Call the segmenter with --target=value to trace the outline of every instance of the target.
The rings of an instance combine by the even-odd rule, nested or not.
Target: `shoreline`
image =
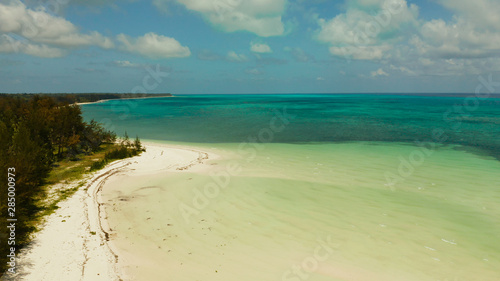
[[[102,103],[107,101],[122,100],[139,99],[148,99],[159,98],[163,98],[176,97],[172,95],[171,96],[167,96],[151,97],[146,97],[128,98],[110,99],[106,99],[100,100],[93,102],[87,102],[73,103],[76,105],[86,105],[91,104]]]
[[[15,275],[5,275],[1,280],[131,280],[125,271],[119,264],[120,257],[119,248],[115,246],[111,238],[114,234],[108,223],[105,208],[107,203],[103,202],[101,192],[104,185],[108,180],[133,173],[142,175],[155,174],[159,172],[180,173],[204,164],[204,162],[219,157],[211,152],[200,150],[196,147],[149,142],[142,142],[146,149],[141,155],[130,158],[119,160],[109,164],[104,168],[84,178],[85,184],[71,197],[59,204],[59,209],[47,217],[40,231],[36,232],[34,239],[28,246],[22,249],[18,257],[18,269]],[[69,184],[76,185],[83,180],[79,180]]]
[[[51,216],[18,266],[29,274],[16,276],[15,280],[166,280],[189,281],[202,279],[206,281],[301,279],[290,271],[310,259],[318,248],[323,246],[319,269],[309,274],[316,280],[441,280],[443,275],[454,276],[455,268],[448,261],[455,261],[457,265],[472,265],[480,271],[484,280],[496,280],[497,272],[489,266],[499,259],[480,248],[482,243],[465,244],[470,237],[484,238],[491,229],[489,224],[475,225],[480,228],[468,237],[469,227],[447,220],[446,212],[441,213],[439,207],[428,209],[426,202],[443,202],[468,208],[473,216],[479,218],[498,211],[494,198],[481,201],[485,209],[478,208],[476,201],[469,198],[478,191],[476,186],[490,187],[483,191],[496,190],[490,179],[497,179],[498,163],[490,167],[488,160],[451,149],[436,152],[436,160],[428,160],[428,165],[414,177],[429,179],[428,185],[415,184],[400,187],[397,191],[388,190],[380,176],[381,172],[393,167],[395,162],[391,160],[414,151],[412,147],[401,145],[375,151],[373,147],[360,144],[343,144],[319,149],[317,145],[272,148],[249,163],[233,154],[230,147],[143,142],[148,150],[139,156],[117,161],[87,178],[86,185],[70,198]],[[443,163],[464,163],[477,173],[461,173],[459,180],[465,183],[465,193],[454,193],[456,185],[441,175],[457,175],[458,168]],[[243,167],[242,174],[224,179],[224,169],[239,159]],[[402,248],[414,259],[428,261],[415,268],[397,258]],[[400,212],[399,207],[416,197],[426,203]],[[403,269],[400,273],[387,272],[379,257]],[[441,275],[430,273],[438,262],[444,267]],[[472,280],[476,270],[466,270],[463,276]],[[286,161],[288,174],[281,174],[279,167]],[[381,155],[390,157],[383,161],[365,161],[371,159],[380,159]],[[220,186],[220,195],[212,188],[217,181]],[[348,171],[365,171],[360,177]],[[190,214],[188,221],[183,215],[183,210]],[[415,226],[412,220],[426,226]],[[347,219],[331,219],[348,215]],[[457,260],[457,251],[462,253]]]

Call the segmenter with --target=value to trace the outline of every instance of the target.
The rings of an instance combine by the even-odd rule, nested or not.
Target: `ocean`
[[[224,156],[210,162],[212,173],[163,174],[147,177],[147,185],[167,187],[168,193],[158,194],[157,212],[169,213],[171,227],[166,227],[166,221],[154,221],[162,235],[152,235],[147,223],[132,236],[156,251],[164,252],[165,260],[151,262],[149,268],[163,264],[171,269],[167,280],[448,280],[498,280],[500,260],[500,98],[480,98],[473,96],[353,95],[183,95],[175,97],[109,101],[82,106],[85,120],[94,119],[120,135],[138,136],[144,140],[205,148]],[[194,208],[193,194],[202,193],[214,182],[224,188],[201,208]],[[132,200],[120,206],[136,210],[145,209],[144,203]],[[110,225],[125,218],[118,212],[109,215]],[[237,162],[238,172],[227,177],[227,166]],[[145,179],[122,184],[144,188]],[[127,233],[127,225],[119,225],[120,233]],[[168,247],[156,248],[165,243],[168,236]],[[103,197],[112,197],[103,188]],[[176,252],[176,260],[167,258]]]

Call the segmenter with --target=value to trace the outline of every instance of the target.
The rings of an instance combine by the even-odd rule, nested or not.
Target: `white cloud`
[[[454,14],[449,20],[441,19],[426,20],[419,18],[419,10],[417,6],[404,0],[345,0],[345,12],[337,15],[330,19],[318,19],[319,29],[316,35],[317,40],[328,44],[330,53],[335,56],[348,59],[377,61],[385,67],[372,73],[373,77],[385,76],[387,68],[398,74],[411,76],[420,75],[473,75],[497,71],[500,67],[494,63],[500,60],[500,1],[494,0],[435,0]]]
[[[128,68],[132,68],[141,67],[142,65],[130,62],[131,61],[123,60],[118,60],[113,62],[112,61],[112,65],[119,67]]]
[[[457,15],[465,19],[469,22],[473,23],[476,27],[487,29],[499,31],[500,29],[500,2],[496,0],[476,0],[472,1],[468,0],[436,0],[440,3],[447,8],[457,13]]]
[[[313,61],[315,60],[313,56],[311,55],[310,55],[300,48],[298,47],[285,47],[284,50],[291,53],[295,60],[299,62],[306,62]]]
[[[222,57],[218,54],[206,49],[205,49],[203,50],[202,50],[197,53],[197,57],[201,60],[210,61],[216,61],[222,59]]]
[[[106,49],[116,48],[114,40],[94,31],[84,34],[75,25],[63,18],[49,14],[42,6],[34,10],[17,0],[0,2],[0,53],[23,53],[34,56],[51,58],[65,56],[70,49],[92,46],[96,46]],[[186,57],[190,55],[190,51],[188,47],[181,46],[175,39],[150,33],[135,39],[123,34],[118,35],[115,39],[122,44],[119,48],[135,53],[151,57],[165,58],[176,57]]]
[[[435,62],[430,59],[426,58],[421,58],[417,61],[421,64],[425,66],[429,66],[434,64]]]
[[[22,53],[34,56],[46,58],[52,58],[66,56],[66,52],[62,49],[58,48],[50,47],[44,44],[33,44],[26,40],[20,40],[5,34],[0,35],[0,53]]]
[[[62,49],[54,48],[44,45],[26,44],[21,50],[22,52],[29,55],[40,57],[50,58],[61,57],[65,55],[65,53]]]
[[[408,41],[410,52],[419,56],[412,59],[401,59],[399,67],[404,67],[409,70],[408,75],[435,75],[439,76],[458,75],[475,75],[498,71],[500,67],[496,63],[500,62],[500,16],[500,2],[491,0],[478,0],[474,1],[456,0],[438,0],[443,6],[455,13],[451,20],[436,19],[428,21],[421,21],[417,31]]]
[[[85,46],[98,46],[105,49],[110,49],[114,47],[114,43],[111,39],[104,36],[99,33],[94,31],[89,34],[80,34],[76,33],[62,34],[60,36],[52,38],[35,38],[35,41],[63,47],[73,48]]]
[[[345,46],[339,47],[333,46],[329,49],[331,54],[341,57],[342,56],[349,59],[362,60],[378,60],[382,59],[387,52],[392,49],[392,45],[377,45],[375,46]]]
[[[256,75],[262,75],[264,72],[257,68],[248,68],[250,69],[246,69],[245,71],[247,74]]]
[[[409,69],[409,68],[402,66],[389,65],[392,70],[395,70],[405,74],[413,76],[416,75],[415,71]]]
[[[384,76],[389,76],[389,74],[385,72],[382,68],[377,69],[379,70],[373,71],[371,73],[371,77]]]
[[[98,6],[108,4],[115,2],[115,0],[71,0],[71,3],[80,4],[78,5],[83,5]]]
[[[26,5],[19,1],[9,1],[8,4],[0,3],[0,32],[17,34],[35,43],[39,43],[66,48],[71,48],[94,45],[104,48],[113,48],[113,42],[96,31],[89,34],[83,34],[70,22],[60,17],[54,16],[46,12],[44,8],[40,8],[36,10],[28,9]]]
[[[487,57],[500,54],[500,26],[498,31],[493,31],[481,28],[477,26],[472,22],[456,16],[453,22],[447,23],[440,19],[426,22],[421,26],[419,34],[414,36],[410,42],[420,54],[432,57],[453,58],[476,58]]]
[[[226,58],[228,61],[235,62],[244,62],[248,61],[248,58],[243,54],[237,54],[237,53],[233,51],[229,51],[226,57]]]
[[[263,37],[276,36],[282,35],[286,32],[282,20],[282,16],[285,11],[286,0],[191,0],[174,0],[178,3],[183,5],[188,9],[202,14],[205,19],[213,25],[227,32],[243,31],[247,31]],[[172,2],[172,0],[154,0],[153,3],[162,11],[166,11],[165,2]]]
[[[264,43],[259,43],[251,42],[250,45],[250,50],[255,53],[272,53],[272,50],[269,45],[268,45]]]
[[[159,11],[163,14],[168,15],[169,13],[169,9],[167,3],[172,1],[164,0],[153,0],[152,3],[157,9]]]
[[[133,53],[135,53],[153,58],[179,58],[191,56],[190,48],[183,46],[176,40],[173,38],[155,34],[157,33],[150,32],[141,37],[136,38],[132,38],[124,34],[120,34],[117,36],[117,40],[122,43],[121,49]]]
[[[319,19],[320,30],[317,35],[317,40],[331,44],[330,51],[334,56],[348,56],[353,59],[364,60],[382,59],[395,43],[402,41],[405,36],[405,30],[410,27],[416,25],[418,14],[418,7],[413,4],[409,6],[405,0],[353,0],[347,2],[347,9],[345,13],[340,14],[329,20]],[[372,10],[376,11],[375,15]]]

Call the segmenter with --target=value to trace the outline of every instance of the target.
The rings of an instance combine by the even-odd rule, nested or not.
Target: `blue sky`
[[[500,80],[500,1],[492,0],[272,0],[72,0],[0,0],[0,92],[133,92],[190,94],[215,93],[345,93],[394,92],[398,93],[437,92],[474,93],[481,76]]]

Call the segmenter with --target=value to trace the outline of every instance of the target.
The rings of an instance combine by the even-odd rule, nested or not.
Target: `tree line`
[[[54,164],[58,161],[65,159],[77,161],[80,154],[88,155],[98,151],[103,143],[116,143],[116,133],[107,130],[99,123],[93,120],[89,122],[84,122],[80,107],[66,101],[60,101],[48,95],[33,95],[28,97],[21,95],[0,95],[0,218],[2,222],[0,230],[0,272],[3,273],[6,267],[6,254],[9,248],[7,240],[9,234],[6,226],[8,203],[7,189],[8,177],[8,168],[15,168],[15,184],[16,244],[17,249],[29,242],[29,235],[36,229],[34,223],[40,208],[37,202],[44,197],[43,184]],[[133,142],[129,141],[127,137],[111,151],[105,158],[106,162],[92,168],[101,168],[110,160],[128,157],[139,154],[143,149],[138,138]]]
[[[172,97],[171,93],[161,94],[139,93],[79,93],[77,94],[0,94],[1,95],[7,95],[19,97],[26,100],[32,99],[35,96],[42,96],[40,97],[48,96],[54,99],[58,102],[69,103],[67,104],[77,103],[94,102],[102,100],[124,99],[135,98],[163,97]]]

